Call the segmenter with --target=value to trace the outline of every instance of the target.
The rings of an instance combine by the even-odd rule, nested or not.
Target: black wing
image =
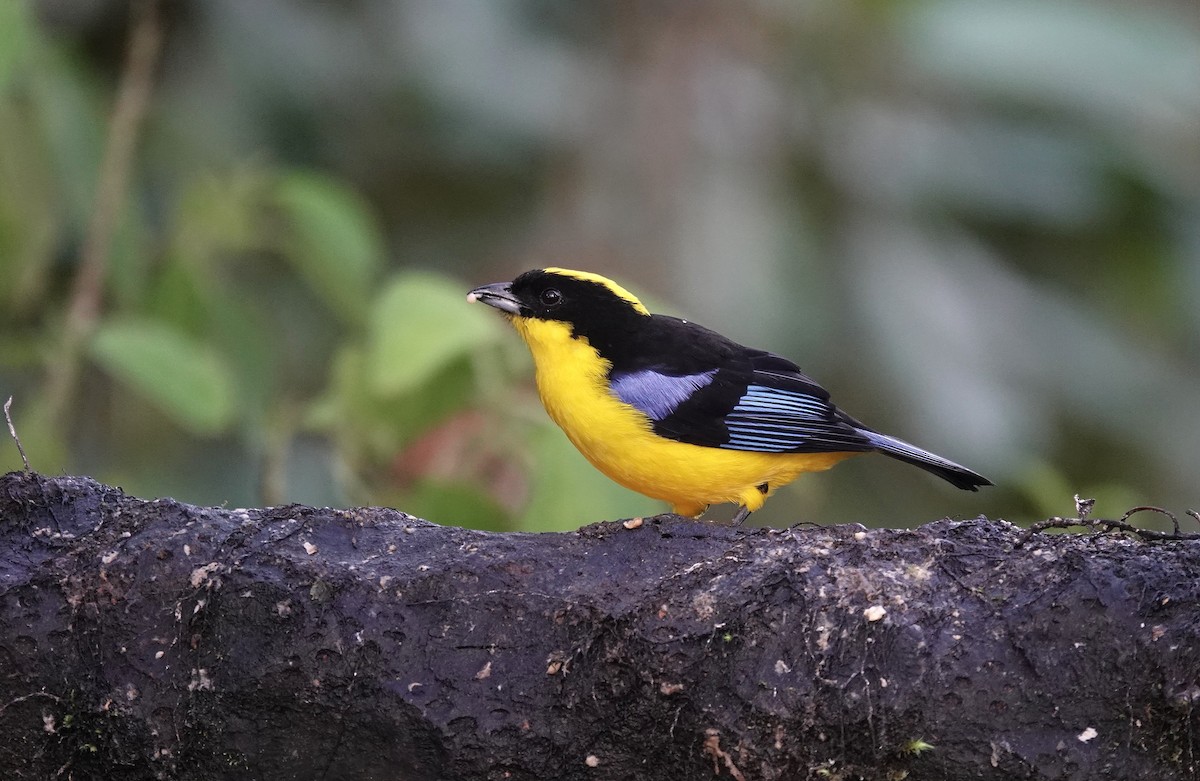
[[[864,430],[830,403],[828,392],[788,360],[768,352],[746,348],[691,322],[655,315],[639,349],[628,356],[629,360],[615,362],[609,378],[614,394],[649,416],[658,435],[690,444],[756,452],[831,452],[864,451],[876,448]]]

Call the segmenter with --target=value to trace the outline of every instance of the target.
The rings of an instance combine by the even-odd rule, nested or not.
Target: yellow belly
[[[650,419],[609,392],[607,381],[608,363],[584,340],[572,338],[568,327],[559,323],[514,317],[514,324],[534,355],[538,392],[548,413],[585,457],[607,476],[629,489],[670,503],[677,514],[695,516],[711,504],[731,502],[757,511],[771,492],[805,472],[825,470],[856,453],[825,453],[769,454],[699,446],[655,436]],[[758,486],[769,486],[765,495]]]

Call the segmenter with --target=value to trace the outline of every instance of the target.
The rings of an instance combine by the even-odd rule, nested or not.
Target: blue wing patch
[[[818,449],[837,449],[842,443],[849,446],[857,443],[857,434],[833,418],[833,407],[825,400],[808,394],[758,385],[751,385],[725,419],[729,439],[720,447],[739,450],[761,452],[783,452]]]
[[[653,421],[660,421],[667,417],[682,403],[698,390],[710,384],[717,373],[716,369],[692,375],[673,376],[647,369],[614,374],[610,378],[610,388],[620,400],[636,408]]]

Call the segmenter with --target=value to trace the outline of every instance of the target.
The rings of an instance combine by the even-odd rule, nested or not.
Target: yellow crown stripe
[[[650,314],[643,304],[632,294],[627,290],[611,280],[598,274],[582,271],[553,267],[542,269],[548,273],[561,275],[602,285],[613,293],[633,306],[635,310],[644,315]]]

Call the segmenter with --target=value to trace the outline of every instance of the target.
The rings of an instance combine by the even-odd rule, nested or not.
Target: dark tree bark
[[[848,527],[738,530],[667,517],[649,519],[638,529],[607,522],[560,534],[495,534],[436,525],[387,509],[329,510],[302,506],[229,511],[134,498],[86,479],[14,474],[0,478],[0,774],[4,778],[144,779],[705,779],[1183,779],[1196,777],[1200,731],[1193,709],[1200,695],[1200,544],[1184,542],[1148,543],[1110,535],[1048,535],[1016,548],[1021,530],[997,521],[936,522],[909,532]]]

